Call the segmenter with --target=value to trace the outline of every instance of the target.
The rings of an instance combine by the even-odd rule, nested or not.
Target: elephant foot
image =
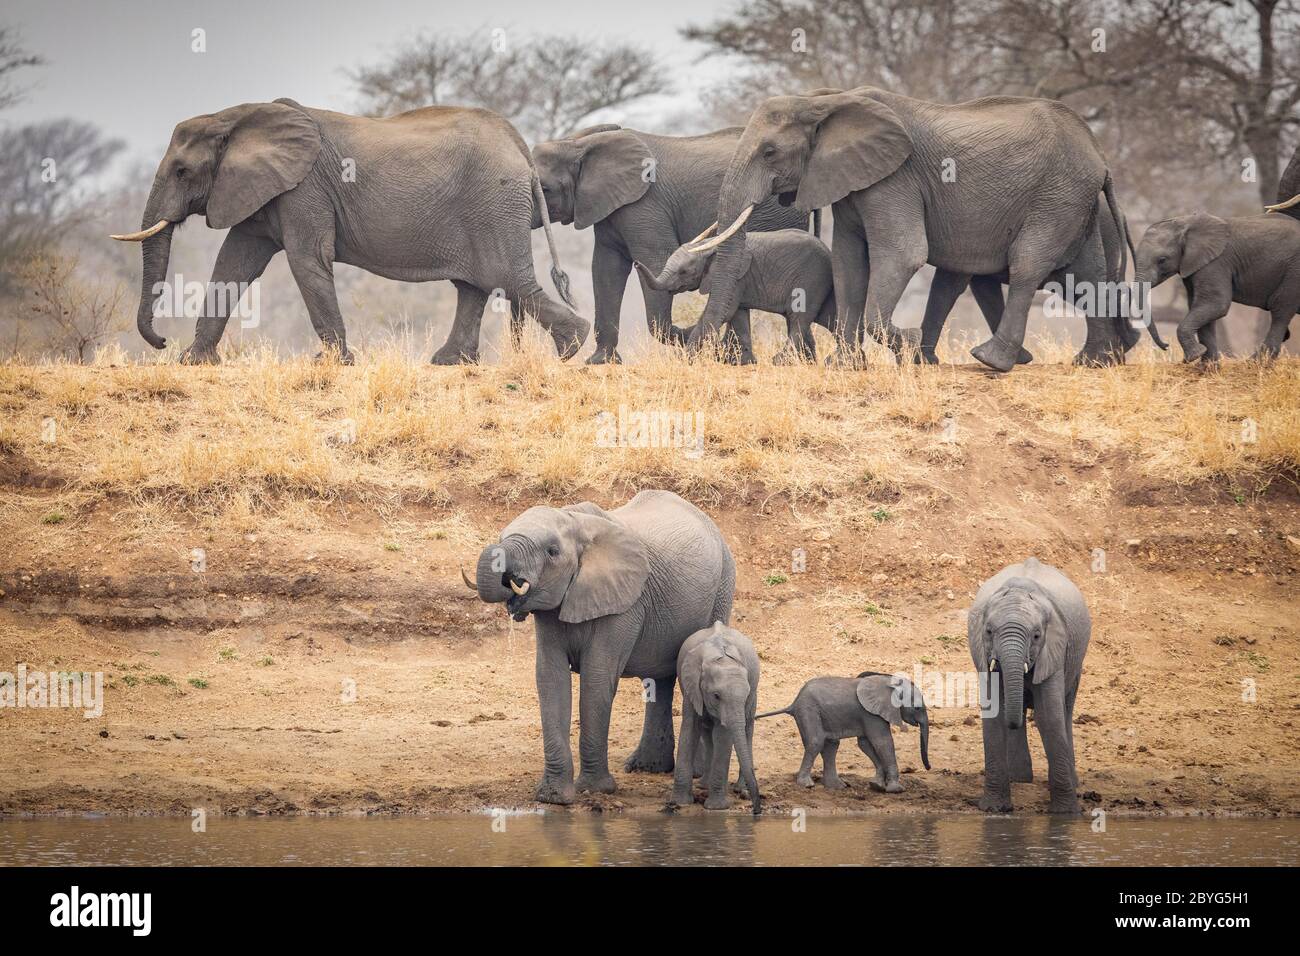
[[[479,359],[477,349],[468,349],[445,345],[431,357],[431,365],[449,366],[463,364],[477,364]]]
[[[839,778],[835,777],[828,778],[823,777],[823,787],[828,790],[840,790],[847,789],[848,785]]]
[[[807,354],[802,354],[798,351],[788,346],[774,354],[772,361],[773,365],[784,366],[791,366],[798,365],[808,362],[815,362],[815,355]]]
[[[724,788],[722,793],[718,794],[710,793],[704,803],[704,808],[712,810],[724,810],[729,809],[731,802]]]
[[[539,802],[544,803],[562,805],[568,805],[573,803],[575,796],[574,786],[571,782],[544,777],[535,790],[534,798]]]
[[[995,795],[985,794],[979,799],[978,804],[979,809],[988,813],[1011,813],[1013,809],[1010,797],[1004,797]]]
[[[892,780],[886,783],[884,790],[888,793],[899,793],[903,792],[904,788],[898,780]]]
[[[1082,350],[1073,357],[1072,364],[1081,367],[1097,368],[1115,366],[1123,364],[1123,353],[1112,349],[1091,349]]]
[[[1262,346],[1251,355],[1250,361],[1262,364],[1270,364],[1280,355],[1280,349],[1272,349],[1266,346]]]
[[[1008,344],[995,335],[985,342],[971,350],[971,354],[980,362],[997,371],[1005,373],[1011,371],[1017,363],[1020,347]]]
[[[1081,812],[1079,803],[1075,795],[1073,793],[1066,795],[1053,795],[1049,804],[1048,812],[1055,815],[1068,815],[1077,816]]]
[[[814,787],[814,782],[811,775],[805,774],[797,775],[795,779],[797,784],[802,787],[810,789]]]
[[[1033,354],[1021,346],[1017,360],[1017,364],[1024,365],[1032,363],[1034,359]]]
[[[849,369],[861,369],[866,367],[866,354],[859,349],[846,350],[839,349],[826,358],[826,366]]]
[[[1180,334],[1180,343],[1184,352],[1184,362],[1189,364],[1195,362],[1203,357],[1208,351],[1206,347],[1193,337],[1186,339]]]
[[[921,348],[913,353],[913,364],[919,364],[934,365],[939,364],[935,349],[922,346]]]
[[[590,331],[590,323],[580,318],[575,317],[574,321],[562,324],[555,324],[549,330],[555,345],[561,361],[566,361],[574,356],[581,348],[585,342]]]
[[[313,361],[317,364],[337,363],[343,365],[351,366],[355,364],[354,354],[346,350],[340,353],[332,349],[324,349],[314,355]]]
[[[615,347],[598,345],[594,353],[586,360],[586,364],[591,365],[614,364],[622,364],[622,359]]]
[[[184,365],[221,365],[221,360],[214,347],[201,347],[192,345],[181,352],[180,363]]]
[[[670,740],[665,748],[661,748],[657,751],[653,749],[646,749],[640,746],[625,760],[624,771],[631,773],[639,772],[644,773],[671,773],[674,768],[674,759],[672,751],[672,743]]]
[[[669,805],[677,807],[682,807],[691,806],[694,801],[692,793],[688,790],[675,790],[672,793],[669,800]]]
[[[580,774],[575,783],[576,792],[585,793],[592,792],[608,794],[614,793],[617,788],[614,778],[607,771],[603,774],[589,774],[584,772]]]

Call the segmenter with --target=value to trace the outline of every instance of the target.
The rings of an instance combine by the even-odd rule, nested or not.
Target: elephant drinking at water
[[[407,281],[452,280],[459,297],[450,337],[432,359],[439,364],[477,359],[479,320],[490,295],[498,295],[536,318],[550,333],[562,358],[571,357],[584,343],[590,323],[545,295],[534,274],[529,233],[535,223],[551,233],[540,185],[525,144],[505,118],[484,109],[430,107],[379,120],[308,108],[286,98],[269,103],[249,103],[185,120],[176,127],[149,194],[140,232],[113,237],[142,243],[143,275],[137,323],[141,336],[157,349],[166,343],[153,329],[154,304],[166,276],[173,231],[191,215],[204,214],[211,229],[229,229],[212,272],[212,286],[242,288],[260,277],[271,258],[283,249],[317,335],[345,361],[351,361],[334,283],[334,262],[352,264],[383,277]],[[237,296],[211,297],[183,361],[212,363]],[[553,277],[562,296],[569,294],[552,245]]]
[[[702,512],[670,491],[642,491],[626,505],[607,511],[587,502],[562,508],[533,507],[514,520],[479,556],[475,582],[466,581],[485,602],[502,603],[517,621],[533,615],[536,634],[536,678],[544,738],[545,770],[535,795],[542,802],[571,803],[576,791],[614,792],[616,784],[608,768],[608,733],[612,704],[620,676],[652,680],[641,741],[624,769],[664,773],[673,770],[672,698],[679,649],[689,635],[718,621],[729,622],[735,586],[735,564],[718,527]],[[571,672],[579,673],[580,772],[575,783],[570,745]]]

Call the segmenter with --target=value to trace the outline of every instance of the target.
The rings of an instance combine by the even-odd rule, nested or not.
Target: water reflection
[[[1294,865],[1300,861],[1300,820],[1108,818],[1106,832],[1094,832],[1087,818],[1074,820],[1043,816],[901,815],[858,817],[808,817],[801,832],[789,817],[734,815],[599,815],[551,813],[505,818],[504,832],[495,832],[491,816],[375,818],[208,819],[206,833],[192,833],[189,818],[140,820],[88,819],[15,820],[0,822],[0,864],[253,865],[845,865],[878,866],[921,865]]]

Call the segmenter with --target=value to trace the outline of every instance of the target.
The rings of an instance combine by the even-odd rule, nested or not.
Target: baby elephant
[[[656,277],[638,261],[635,265],[650,288],[676,293],[696,290],[709,295],[735,293],[736,310],[727,325],[738,340],[742,365],[754,363],[749,316],[751,308],[785,316],[790,346],[779,353],[774,361],[784,364],[798,358],[815,360],[815,347],[811,326],[815,322],[833,330],[836,311],[830,251],[818,238],[802,230],[788,229],[771,232],[748,233],[742,255],[748,260],[735,289],[718,289],[710,282],[710,268],[717,246],[708,241],[683,244],[669,257],[661,274]]]
[[[1254,356],[1258,359],[1274,359],[1289,334],[1289,324],[1300,308],[1300,222],[1286,216],[1264,214],[1224,219],[1201,212],[1155,223],[1149,227],[1135,253],[1136,281],[1154,288],[1177,273],[1186,287],[1190,309],[1176,331],[1187,362],[1219,359],[1215,323],[1226,314],[1233,302],[1270,311],[1272,324]]]
[[[671,803],[682,807],[692,803],[692,772],[698,747],[708,789],[706,809],[726,809],[729,805],[726,786],[733,745],[741,767],[736,786],[738,792],[751,798],[753,814],[761,813],[761,800],[752,760],[752,746],[759,673],[759,659],[749,638],[719,621],[711,627],[694,632],[680,647],[676,674],[684,697]]]
[[[838,777],[835,760],[840,738],[856,737],[858,746],[874,765],[876,773],[870,784],[875,789],[893,793],[902,792],[890,725],[903,726],[904,722],[919,727],[922,765],[928,770],[928,715],[920,691],[905,677],[865,671],[856,678],[820,677],[807,681],[788,708],[757,715],[761,718],[782,714],[794,716],[806,752],[795,782],[805,787],[812,787],[811,768],[819,752],[823,761],[823,784],[828,789],[840,789],[846,786]]]

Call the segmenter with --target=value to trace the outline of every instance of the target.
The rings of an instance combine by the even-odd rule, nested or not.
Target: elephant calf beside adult
[[[166,276],[173,230],[191,215],[205,214],[210,228],[229,229],[214,266],[212,284],[240,288],[258,279],[273,256],[283,249],[317,335],[345,361],[351,360],[332,275],[335,261],[354,265],[380,276],[405,281],[452,280],[459,297],[450,337],[432,360],[444,364],[477,359],[479,321],[490,294],[505,296],[514,308],[534,315],[551,335],[562,358],[571,357],[584,343],[590,324],[546,295],[534,276],[530,233],[535,223],[551,233],[540,186],[526,146],[511,124],[495,113],[477,108],[430,107],[379,120],[308,108],[286,98],[270,103],[248,103],[178,123],[146,201],[141,231],[113,238],[142,242],[143,276],[137,323],[141,335],[157,349],[166,343],[153,329],[154,305]],[[211,296],[183,362],[212,362],[237,296]],[[563,297],[568,287],[551,245],[554,278]]]
[[[534,147],[533,154],[552,220],[581,229],[594,227],[593,274],[596,350],[587,362],[597,364],[621,361],[617,350],[622,299],[635,260],[657,274],[680,245],[710,229],[727,165],[737,146],[742,129],[730,128],[699,136],[679,137],[654,135],[605,124]],[[662,343],[675,340],[672,322],[673,292],[654,289],[640,276],[649,329]],[[809,213],[783,208],[774,200],[757,202],[747,226],[755,232],[808,227]]]

